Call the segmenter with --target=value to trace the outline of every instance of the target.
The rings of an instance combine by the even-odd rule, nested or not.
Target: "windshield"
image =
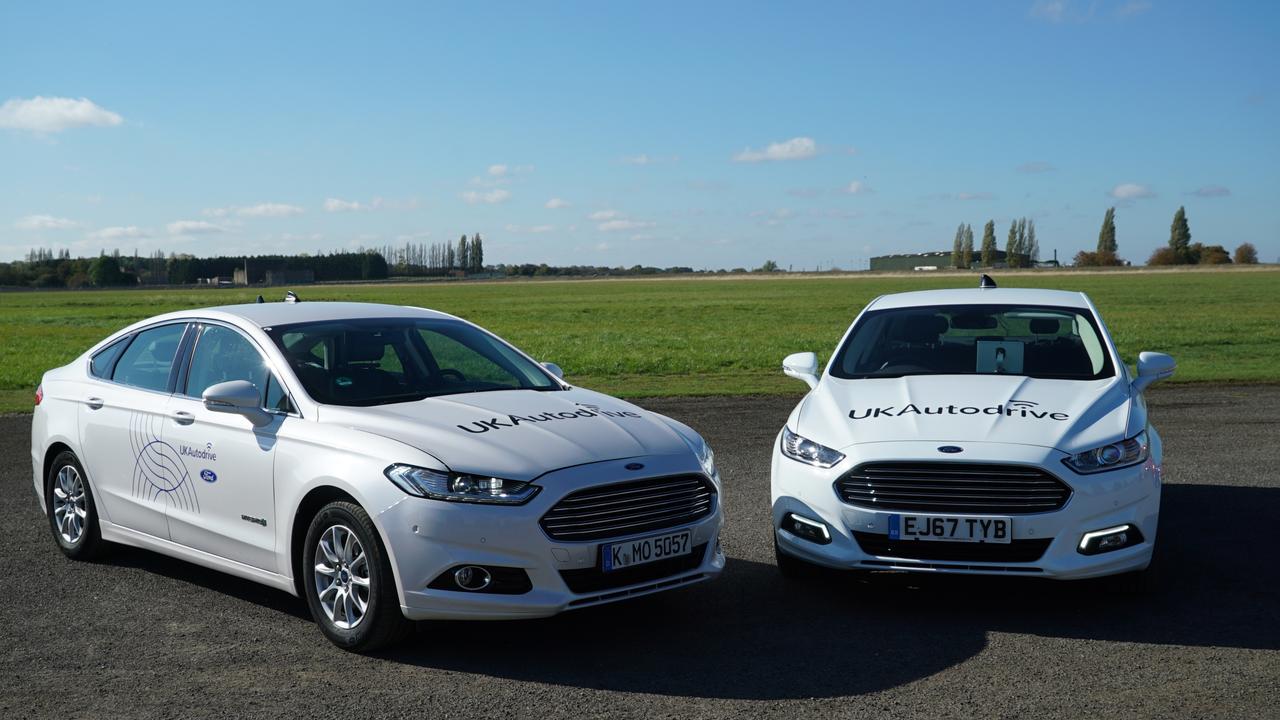
[[[336,405],[365,406],[412,401],[435,396],[511,389],[558,390],[562,388],[544,370],[509,346],[475,327],[456,320],[414,319],[361,319],[355,320],[306,323],[270,328],[266,331],[283,352],[306,391],[317,402]]]
[[[1036,377],[1091,380],[1111,377],[1115,372],[1095,321],[1090,311],[1046,306],[956,305],[870,311],[864,314],[831,363],[830,373],[836,377],[851,379],[948,374],[1004,374]]]

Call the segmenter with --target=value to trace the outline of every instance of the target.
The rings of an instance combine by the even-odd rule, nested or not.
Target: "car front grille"
[[[627,536],[670,528],[694,522],[711,514],[715,492],[710,482],[701,475],[681,475],[604,485],[575,491],[557,503],[540,519],[539,524],[551,539],[563,541],[589,541]]]
[[[582,594],[614,589],[656,580],[697,569],[705,556],[708,544],[704,543],[694,547],[691,553],[645,564],[608,572],[602,571],[600,561],[593,567],[574,570],[563,570],[559,573],[571,592]]]
[[[866,508],[912,512],[960,512],[1011,515],[1045,512],[1061,509],[1071,496],[1071,488],[1049,473],[1034,466],[945,462],[876,462],[860,465],[836,481],[835,490],[844,502]]]
[[[861,549],[868,554],[876,556],[919,560],[959,561],[1001,563],[1034,562],[1041,558],[1053,539],[1030,539],[1014,540],[1006,544],[907,540],[892,540],[886,535],[858,532],[853,532],[854,537]]]

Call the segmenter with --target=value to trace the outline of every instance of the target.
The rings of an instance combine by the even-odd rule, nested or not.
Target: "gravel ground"
[[[541,621],[502,623],[422,623],[400,648],[372,658],[351,655],[331,647],[310,622],[304,603],[285,594],[143,551],[121,548],[98,565],[69,562],[56,549],[30,490],[28,417],[0,417],[0,577],[0,717],[244,717],[248,716],[447,717],[534,715],[541,717],[993,717],[1276,717],[1280,680],[1280,564],[1275,530],[1280,519],[1280,387],[1170,387],[1151,390],[1153,417],[1165,438],[1167,479],[1161,525],[1158,586],[1150,596],[1120,596],[1106,582],[1061,583],[1023,578],[985,580],[828,577],[801,583],[783,582],[774,569],[769,534],[767,465],[772,439],[797,398],[655,399],[642,404],[690,423],[713,443],[725,478],[727,571],[717,582]]]

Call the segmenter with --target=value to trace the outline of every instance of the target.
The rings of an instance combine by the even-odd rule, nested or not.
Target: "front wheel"
[[[327,638],[337,646],[353,652],[368,652],[385,646],[401,636],[409,626],[400,609],[393,574],[371,518],[363,508],[350,502],[333,502],[321,509],[311,522],[302,551],[303,584],[311,614]]]
[[[45,494],[46,510],[52,532],[60,550],[69,558],[77,560],[92,560],[102,554],[105,544],[101,537],[95,501],[84,471],[74,453],[64,450],[56,456],[46,479]]]

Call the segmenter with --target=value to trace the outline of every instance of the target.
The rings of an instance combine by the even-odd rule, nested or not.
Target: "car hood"
[[[1043,446],[1074,454],[1124,437],[1131,421],[1131,400],[1127,384],[1119,377],[1093,381],[1060,380],[998,375],[951,375],[849,380],[825,376],[792,416],[795,432],[836,450],[861,443],[923,440],[942,443],[997,442]]]
[[[690,448],[664,417],[615,398],[580,388],[558,391],[511,390],[452,395],[412,402],[370,407],[324,406],[319,420],[394,439],[434,456],[453,471],[497,476],[517,480],[528,480],[555,469],[596,462],[648,455],[691,453]]]

